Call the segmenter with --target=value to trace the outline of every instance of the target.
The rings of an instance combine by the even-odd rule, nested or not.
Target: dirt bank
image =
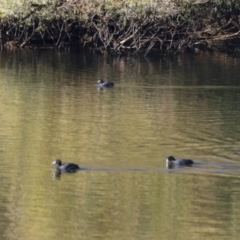
[[[108,51],[114,54],[118,54],[142,52],[146,54],[151,50],[167,53],[176,53],[185,51],[218,50],[231,52],[237,52],[240,45],[240,29],[239,25],[240,13],[240,1],[207,0],[187,1],[134,1],[127,0],[125,1],[99,1],[95,0],[87,1],[82,0],[74,1],[66,0],[64,1],[46,1],[41,4],[31,2],[23,3],[13,10],[0,9],[1,22],[0,20],[1,47],[15,48],[34,47],[54,47],[58,49],[65,49],[77,44],[84,46],[90,45],[95,47],[96,51],[101,52]]]

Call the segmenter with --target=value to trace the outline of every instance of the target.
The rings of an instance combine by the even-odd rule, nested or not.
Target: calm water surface
[[[167,58],[154,56],[142,57],[116,57],[98,56],[93,53],[81,50],[61,53],[48,50],[28,51],[0,52],[0,235],[2,240],[81,239],[240,239],[240,233],[240,89],[239,72],[240,60],[222,55],[190,55]],[[56,175],[51,163],[58,157],[67,162],[74,162],[85,168],[81,171],[73,174]],[[165,160],[169,155],[194,159],[196,163],[193,167],[166,169]],[[99,78],[112,80],[115,84],[114,89],[99,90],[96,83]]]

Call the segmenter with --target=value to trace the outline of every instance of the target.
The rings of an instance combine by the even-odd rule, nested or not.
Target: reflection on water
[[[240,134],[239,117],[240,107],[239,60],[220,55],[203,56],[199,55],[179,56],[172,58],[115,57],[99,56],[83,50],[70,53],[39,51],[0,52],[0,157],[1,161],[0,176],[0,231],[1,239],[137,239],[238,239],[240,232],[238,227],[240,206],[238,202],[240,174]],[[79,164],[83,170],[73,174],[56,174],[50,163],[57,158]],[[191,158],[197,163],[191,167],[166,169],[165,160],[170,154],[180,158]],[[115,83],[114,88],[99,90],[97,84],[99,78],[108,79]]]

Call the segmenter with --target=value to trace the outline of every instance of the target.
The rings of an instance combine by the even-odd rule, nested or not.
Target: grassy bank
[[[50,1],[44,0],[40,1],[0,0],[0,16],[1,46],[13,47],[42,46],[53,46],[59,49],[68,47],[75,44],[88,45],[93,45],[97,51],[102,52],[108,50],[116,54],[120,54],[128,52],[136,52],[143,51],[147,54],[151,50],[157,50],[163,52],[176,52],[188,50],[212,49],[215,48],[236,51],[239,46],[240,29],[239,25],[240,13],[240,5],[239,1],[214,0],[179,1],[155,0],[124,0],[120,1],[110,0],[55,0]]]

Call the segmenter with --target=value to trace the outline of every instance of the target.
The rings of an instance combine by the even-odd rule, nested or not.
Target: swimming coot
[[[80,170],[80,168],[77,164],[71,163],[61,163],[63,162],[59,159],[56,160],[52,163],[56,165],[56,169],[63,172],[74,172],[78,170]]]
[[[101,79],[99,80],[98,81],[98,86],[101,88],[110,88],[114,86],[114,83],[112,82],[105,81],[105,82]]]
[[[188,159],[176,159],[172,156],[169,156],[166,160],[166,164],[171,165],[186,166],[191,166],[194,162],[192,160]]]

